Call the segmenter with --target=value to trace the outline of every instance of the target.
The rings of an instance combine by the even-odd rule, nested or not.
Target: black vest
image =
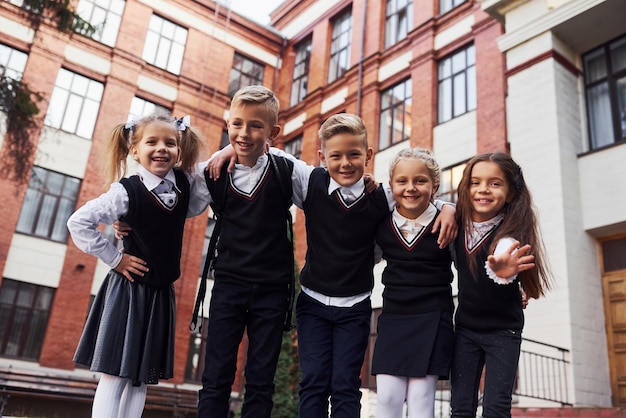
[[[188,180],[182,171],[175,168],[176,184],[180,192],[176,191],[178,198],[176,205],[169,210],[156,195],[147,190],[137,175],[119,181],[127,190],[129,198],[129,207],[128,214],[121,219],[132,228],[132,232],[124,240],[124,250],[126,254],[134,255],[146,261],[149,271],[142,277],[133,275],[136,282],[142,283],[153,286],[166,286],[177,280],[180,275],[180,260],[182,248],[182,239],[189,201],[190,187]]]
[[[222,213],[222,226],[217,248],[217,256],[214,266],[214,273],[216,280],[227,279],[258,283],[290,284],[293,271],[292,253],[293,249],[288,237],[288,227],[285,206],[285,197],[274,171],[268,161],[259,182],[251,192],[247,194],[235,188],[230,175],[226,171],[226,164],[222,169],[219,179],[206,181],[212,200]],[[294,165],[289,162],[291,170]]]
[[[382,281],[385,286],[383,293],[383,311],[394,313],[419,313],[437,311],[453,312],[454,308],[451,286],[453,276],[451,268],[452,259],[449,248],[440,249],[437,243],[438,235],[431,232],[434,220],[409,244],[402,236],[400,231],[393,222],[391,215],[379,225],[376,239],[383,252],[383,258],[388,262],[382,275]]]
[[[465,244],[465,231],[461,227],[455,243],[457,256],[456,265],[458,272],[458,305],[455,316],[456,326],[480,332],[490,332],[508,330],[521,331],[524,324],[521,295],[518,280],[506,285],[497,284],[487,276],[484,264],[487,259],[489,249],[498,227],[492,230],[489,234],[474,251],[477,252],[477,275],[472,275],[469,266],[469,252]]]
[[[389,212],[387,200],[382,186],[372,193],[366,193],[349,205],[343,204],[338,189],[328,196],[328,186],[331,178],[324,168],[315,168],[310,176],[306,200],[303,204],[306,219],[307,245],[306,263],[300,275],[302,285],[327,296],[342,297],[352,296],[373,290],[374,243],[377,225]]]

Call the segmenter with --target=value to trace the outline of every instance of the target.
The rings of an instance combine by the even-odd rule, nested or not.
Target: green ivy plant
[[[4,68],[0,65],[0,110],[7,115],[7,131],[4,139],[2,163],[0,165],[0,175],[18,183],[24,183],[29,178],[32,158],[35,151],[35,145],[31,138],[36,134],[38,126],[36,118],[40,111],[38,104],[43,98],[42,94],[29,90],[27,83],[5,76]],[[60,32],[68,34],[75,33],[91,37],[99,28],[81,18],[70,5],[70,0],[24,0],[21,8],[23,16],[30,22],[32,28],[36,31],[43,21],[55,26]]]
[[[65,33],[77,33],[86,36],[92,36],[98,29],[96,26],[92,25],[77,14],[70,4],[70,0],[24,0],[22,6],[23,14],[30,22],[33,28],[38,28],[43,19],[47,19],[56,26],[59,31]]]
[[[43,99],[40,94],[30,90],[27,84],[4,75],[0,80],[0,110],[7,115],[7,131],[4,140],[3,163],[0,167],[0,175],[11,180],[21,183],[25,182],[30,172],[30,161],[35,149],[34,142],[30,139],[37,129],[37,123],[35,118],[39,111],[37,103]]]

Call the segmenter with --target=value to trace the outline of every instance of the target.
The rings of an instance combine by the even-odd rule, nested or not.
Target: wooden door
[[[626,406],[626,260],[626,236],[601,242],[601,256],[603,273],[602,275],[605,318],[611,375],[612,397],[614,406]]]

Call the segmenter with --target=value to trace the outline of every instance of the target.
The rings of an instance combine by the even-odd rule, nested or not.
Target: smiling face
[[[511,201],[513,197],[513,193],[507,181],[504,173],[498,164],[488,161],[483,161],[475,164],[472,169],[470,183],[470,197],[473,210],[471,219],[475,222],[483,222],[491,219],[501,212],[507,202]]]
[[[145,126],[142,131],[140,141],[131,147],[131,152],[134,158],[146,169],[152,173],[162,178],[173,168],[177,161],[179,156],[179,149],[177,139],[177,132],[172,124],[159,121],[153,121]]]
[[[433,194],[436,190],[430,171],[424,161],[416,158],[402,158],[396,163],[390,180],[390,184],[393,195],[397,205],[397,209],[400,214],[409,219],[415,219],[423,213],[428,206]]]
[[[365,145],[364,139],[360,136],[342,132],[334,135],[323,142],[323,148],[319,152],[320,159],[328,171],[330,176],[339,184],[344,187],[348,187],[357,183],[363,176],[367,164],[371,158],[373,151]]]
[[[279,125],[272,125],[270,121],[270,116],[267,108],[261,105],[253,104],[243,104],[231,106],[228,125],[228,130],[229,140],[237,155],[239,163],[251,167],[255,165],[259,157],[265,153],[270,140],[275,138],[280,131]]]

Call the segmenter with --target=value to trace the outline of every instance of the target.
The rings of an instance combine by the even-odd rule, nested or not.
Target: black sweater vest
[[[331,178],[324,168],[315,168],[310,176],[306,200],[303,205],[306,219],[307,243],[306,263],[300,275],[302,285],[327,296],[342,297],[352,296],[373,290],[374,243],[377,225],[389,212],[387,200],[382,187],[371,193],[366,193],[350,204],[344,204],[339,196],[338,190],[328,196],[328,186]]]
[[[293,270],[292,254],[293,249],[288,237],[288,229],[285,200],[291,196],[285,197],[274,171],[268,162],[258,183],[252,191],[248,194],[236,189],[224,167],[218,180],[208,180],[207,184],[213,201],[222,213],[222,228],[217,247],[217,256],[214,266],[214,273],[216,280],[228,279],[256,283],[286,284],[291,282]]]
[[[379,225],[377,235],[377,242],[383,252],[383,258],[388,262],[382,275],[382,281],[385,286],[383,293],[383,311],[393,313],[405,313],[410,314],[437,311],[453,312],[454,308],[451,288],[451,284],[453,276],[451,268],[452,259],[449,248],[439,249],[437,242],[438,234],[431,233],[434,219],[410,245],[403,238],[400,231],[393,222],[394,217],[390,216]]]
[[[182,239],[189,201],[190,185],[184,173],[176,168],[175,173],[177,186],[180,192],[176,192],[178,196],[176,205],[169,210],[152,192],[148,191],[137,175],[126,178],[120,181],[127,191],[129,198],[129,207],[128,214],[121,219],[132,228],[132,232],[124,240],[124,250],[126,254],[134,255],[146,261],[149,271],[142,277],[133,275],[136,282],[159,287],[166,286],[177,280],[180,275],[180,260],[182,248]]]
[[[477,274],[473,275],[469,267],[469,252],[465,243],[465,231],[461,227],[455,243],[457,257],[456,264],[458,275],[459,301],[455,317],[456,326],[480,332],[492,332],[506,330],[522,331],[524,323],[524,318],[518,280],[506,285],[498,284],[488,277],[483,263],[487,260],[489,248],[498,228],[493,229],[476,249],[477,255]]]

